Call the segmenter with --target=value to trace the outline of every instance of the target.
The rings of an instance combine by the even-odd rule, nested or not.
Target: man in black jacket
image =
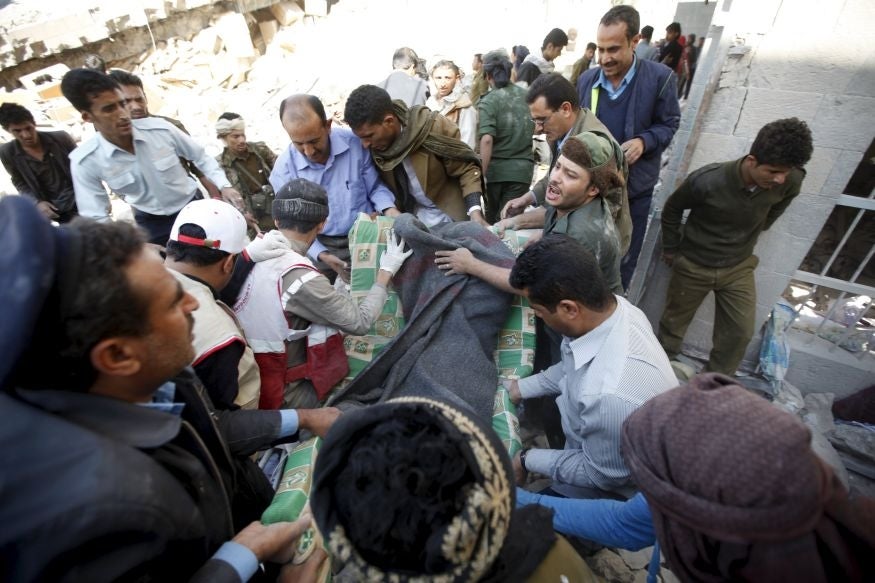
[[[0,258],[0,299],[11,315],[0,336],[4,359],[0,365],[0,445],[0,465],[3,469],[3,495],[0,510],[0,578],[5,581],[61,580],[65,581],[162,580],[246,581],[256,573],[260,562],[284,562],[292,558],[294,543],[309,521],[263,526],[257,519],[272,496],[271,489],[247,456],[278,441],[289,441],[298,430],[298,418],[294,411],[215,411],[200,383],[186,366],[193,359],[191,313],[199,304],[162,265],[161,260],[132,225],[81,220],[53,230],[29,202],[16,196],[0,200],[0,244],[11,252]]]
[[[20,194],[35,199],[38,209],[48,218],[64,224],[77,215],[77,211],[68,155],[77,147],[72,137],[64,131],[45,132],[37,131],[33,115],[23,106],[13,103],[0,104],[0,126],[16,139],[0,146],[0,160],[12,179],[13,184]]]

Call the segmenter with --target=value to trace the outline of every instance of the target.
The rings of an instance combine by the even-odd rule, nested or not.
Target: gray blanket
[[[474,277],[444,274],[435,264],[435,251],[466,247],[478,258],[489,263],[510,268],[516,258],[500,239],[484,228],[472,222],[445,223],[429,229],[409,213],[397,218],[394,229],[397,235],[403,237],[414,252],[393,281],[403,305],[406,324],[399,334],[348,386],[333,395],[328,404],[346,409],[404,396],[417,396],[437,399],[472,411],[484,419],[491,419],[497,382],[497,371],[493,358],[498,333],[506,319],[511,296]]]

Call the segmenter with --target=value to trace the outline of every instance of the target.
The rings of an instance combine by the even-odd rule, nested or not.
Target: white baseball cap
[[[170,240],[185,244],[220,250],[232,254],[239,254],[249,242],[247,235],[247,223],[242,214],[230,204],[216,199],[204,199],[190,202],[180,211],[173,225],[170,235]],[[179,228],[185,224],[193,224],[202,228],[206,235],[203,239],[179,234]]]

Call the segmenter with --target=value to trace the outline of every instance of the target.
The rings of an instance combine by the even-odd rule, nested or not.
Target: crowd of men
[[[0,296],[9,316],[0,335],[1,428],[0,575],[7,581],[202,580],[323,581],[326,553],[292,561],[298,537],[315,521],[334,568],[353,580],[590,581],[594,576],[561,534],[633,550],[656,544],[649,575],[656,581],[661,553],[683,581],[870,580],[875,576],[875,501],[851,497],[829,466],[812,452],[806,427],[732,381],[755,329],[755,242],[798,196],[813,149],[809,126],[794,117],[765,124],[745,156],[696,168],[669,197],[662,215],[662,257],[672,270],[668,299],[656,334],[644,314],[624,297],[640,253],[663,152],[680,124],[679,99],[687,93],[700,53],[673,22],[659,50],[633,7],[616,5],[600,20],[594,45],[571,81],[553,69],[569,38],[560,28],[549,31],[537,56],[520,47],[477,54],[470,81],[453,61],[441,60],[429,70],[411,48],[396,50],[388,79],[351,90],[342,115],[348,128],[335,125],[317,96],[298,94],[283,99],[277,115],[290,140],[278,154],[263,142],[249,141],[243,116],[227,111],[214,124],[224,151],[214,159],[174,120],[151,115],[140,78],[123,71],[73,69],[62,78],[62,93],[97,133],[77,146],[67,133],[37,131],[32,114],[17,104],[0,105],[0,125],[15,139],[0,148],[0,157],[21,196],[0,199]],[[325,404],[349,370],[342,338],[366,333],[381,314],[395,276],[425,278],[425,270],[525,297],[538,319],[534,375],[494,381],[547,433],[549,446],[508,453],[483,416],[457,403],[410,397],[350,410]],[[295,442],[304,434],[323,437],[308,514],[294,522],[260,523],[275,492],[251,456],[274,445]],[[382,234],[373,283],[360,301],[350,297],[350,232],[361,213],[401,219],[437,233],[460,222],[470,227],[457,245],[418,256],[392,228]],[[696,310],[710,291],[716,299],[714,346],[702,375],[680,388],[671,365]],[[497,259],[479,250],[510,230],[526,232],[529,241],[517,259]],[[549,172],[535,182],[535,145],[540,134],[550,147]],[[112,220],[112,196],[130,204],[135,224]],[[550,487],[535,494],[523,489],[531,472],[550,479]],[[460,386],[467,381],[464,361],[439,374]]]

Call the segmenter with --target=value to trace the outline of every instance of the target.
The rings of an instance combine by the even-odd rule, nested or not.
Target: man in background
[[[0,159],[19,194],[35,200],[41,213],[50,220],[65,224],[78,214],[70,167],[69,155],[77,146],[70,135],[62,131],[45,132],[37,131],[33,115],[23,106],[12,103],[3,103],[0,107],[0,127],[13,136],[14,140],[0,146]]]

